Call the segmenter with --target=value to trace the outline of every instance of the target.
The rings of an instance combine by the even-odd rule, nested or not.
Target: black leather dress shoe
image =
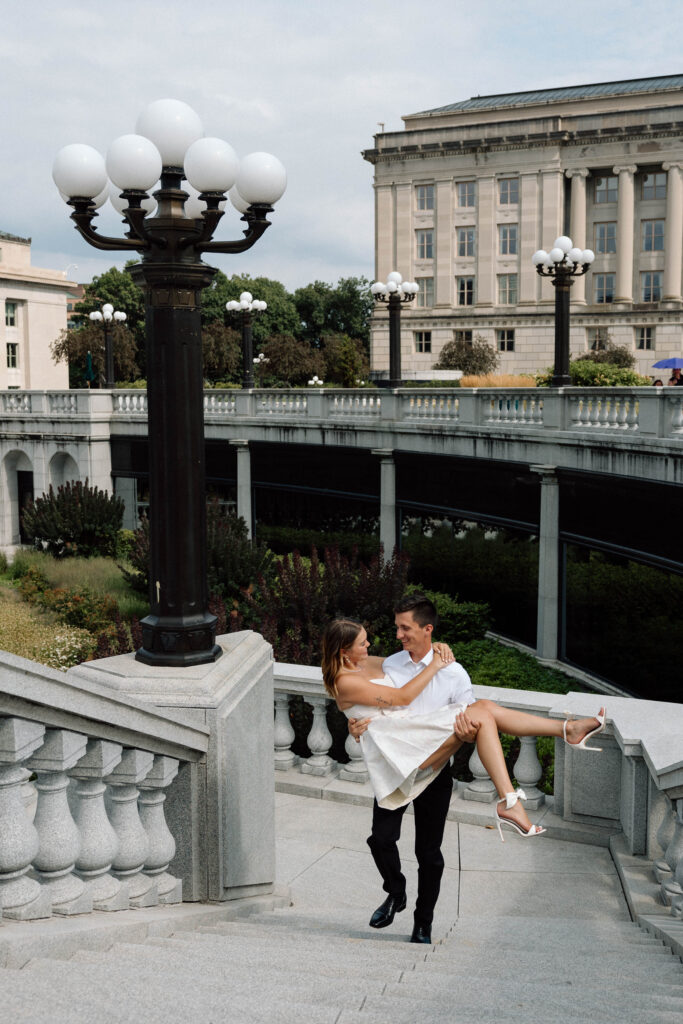
[[[395,896],[389,895],[385,901],[376,909],[371,918],[369,923],[370,927],[377,928],[383,928],[388,926],[393,922],[395,914],[404,910],[406,906],[406,896],[405,893],[399,896]]]
[[[430,928],[422,925],[415,925],[411,937],[410,942],[415,943],[431,944],[432,941]]]

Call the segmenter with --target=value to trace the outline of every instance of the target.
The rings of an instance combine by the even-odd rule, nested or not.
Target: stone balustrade
[[[610,846],[615,857],[623,845],[623,858],[631,871],[636,857],[652,898],[662,912],[683,920],[683,705],[573,692],[565,695],[474,686],[476,698],[493,700],[504,706],[551,718],[594,714],[600,700],[607,700],[609,726],[594,744],[603,747],[601,754],[574,749],[555,739],[554,792],[548,797],[537,787],[543,771],[537,754],[535,737],[524,737],[513,769],[515,782],[527,792],[526,806],[554,837]],[[338,763],[329,755],[333,739],[325,721],[325,710],[330,702],[323,688],[320,669],[276,663],[274,677],[276,787],[298,792],[313,792],[311,782],[296,784],[296,774],[319,776],[318,795],[331,799],[349,799],[371,803],[372,794],[359,746],[350,736],[345,745],[348,763]],[[450,815],[460,821],[485,821],[485,815],[472,812],[476,805],[492,805],[497,793],[475,749],[469,760],[472,781],[455,783]],[[306,741],[312,756],[303,759],[292,752],[295,735],[290,718],[290,701],[297,696],[312,707],[312,725]],[[358,783],[357,796],[349,792],[348,782]]]

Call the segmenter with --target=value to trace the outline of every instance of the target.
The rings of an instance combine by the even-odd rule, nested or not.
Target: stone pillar
[[[662,300],[682,301],[683,215],[683,180],[682,175],[683,165],[679,163],[663,163],[663,168],[667,173],[667,189],[665,235],[665,254]]]
[[[434,262],[435,306],[453,307],[453,250],[454,244],[452,179],[437,182],[435,186],[435,218],[434,225],[435,239]]]
[[[628,166],[615,166],[612,171],[619,176],[617,220],[617,266],[614,302],[633,302],[634,215],[634,176],[638,167],[634,165]]]
[[[396,515],[396,496],[395,465],[392,449],[373,449],[372,454],[379,456],[381,460],[380,495],[380,542],[383,548],[384,560],[389,560],[392,556],[397,544]]]
[[[376,278],[380,281],[386,281],[387,275],[396,268],[394,212],[394,200],[393,185],[376,185],[375,190],[375,256]]]
[[[253,535],[253,516],[251,474],[251,462],[248,440],[236,439],[228,442],[237,449],[237,515],[243,518],[247,526],[247,533],[250,539]]]
[[[570,224],[569,233],[574,245],[582,249],[586,249],[586,179],[590,173],[586,168],[567,170],[566,175],[571,181]],[[585,288],[586,280],[585,275],[574,279],[573,288],[571,298],[574,303],[585,304]]]
[[[138,807],[139,785],[151,770],[154,758],[152,753],[136,749],[125,749],[121,760],[107,778],[108,788],[106,796],[106,804],[110,821],[118,840],[118,848],[112,866],[113,875],[128,886],[131,907],[139,908],[158,905],[158,894],[154,879],[144,874],[142,869],[149,855],[149,839],[140,819]]]
[[[156,754],[151,770],[140,784],[139,809],[140,819],[148,838],[148,852],[142,873],[151,878],[155,884],[159,902],[163,904],[179,903],[182,899],[182,881],[169,873],[167,869],[175,854],[176,844],[166,822],[164,811],[164,804],[168,787],[177,775],[179,763],[176,759]]]
[[[537,172],[520,174],[520,238],[519,305],[536,303],[540,279],[529,255],[543,246],[544,242],[538,237],[538,211],[539,199],[538,176]]]
[[[475,299],[476,306],[492,306],[497,300],[495,289],[495,270],[498,248],[495,219],[495,184],[493,175],[477,177],[477,233],[476,256]]]
[[[124,501],[124,512],[122,525],[123,529],[134,530],[138,528],[139,524],[137,516],[137,482],[135,478],[129,477],[116,477],[114,480],[114,491],[115,495]]]
[[[537,631],[537,656],[542,659],[555,660],[558,656],[559,569],[559,485],[556,474],[556,467],[548,465],[531,465],[531,470],[541,476],[541,500],[539,534],[538,592]]]
[[[395,237],[396,257],[396,264],[389,270],[397,270],[403,275],[404,279],[413,280],[413,274],[412,270],[415,254],[415,240],[413,228],[413,187],[412,183],[396,185],[396,233]],[[386,280],[385,276],[382,280]]]
[[[311,757],[301,762],[301,773],[317,776],[327,776],[337,772],[337,764],[329,755],[329,750],[332,744],[332,737],[327,726],[326,718],[327,706],[329,702],[326,697],[308,696],[307,701],[313,708],[313,719],[312,726],[307,738],[307,744],[311,752]]]
[[[564,233],[564,178],[563,171],[559,168],[541,171],[542,194],[541,217],[541,247],[548,251],[556,238]],[[544,300],[547,302],[554,301],[554,298]],[[548,294],[545,290],[542,294]]]
[[[274,730],[274,769],[285,771],[295,766],[299,760],[298,756],[290,749],[295,738],[295,733],[290,720],[289,703],[289,694],[276,691],[274,699],[275,707]]]

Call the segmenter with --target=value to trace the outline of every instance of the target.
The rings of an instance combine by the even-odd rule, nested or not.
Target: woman
[[[322,672],[325,688],[348,718],[369,720],[368,730],[361,736],[361,744],[375,794],[380,806],[394,809],[414,799],[448,761],[460,744],[453,731],[455,722],[467,719],[476,730],[476,742],[478,753],[500,797],[494,808],[494,816],[502,840],[502,824],[508,825],[524,837],[539,835],[546,830],[531,823],[519,801],[524,798],[523,792],[513,790],[500,743],[499,730],[515,736],[543,735],[562,736],[568,744],[586,749],[586,740],[605,728],[604,707],[596,718],[566,722],[551,720],[504,708],[484,699],[467,706],[452,704],[425,715],[411,715],[409,705],[425,688],[436,673],[453,657],[447,645],[433,644],[434,657],[428,666],[402,687],[397,687],[385,682],[382,658],[369,656],[367,633],[360,623],[338,618],[327,625],[323,638]]]

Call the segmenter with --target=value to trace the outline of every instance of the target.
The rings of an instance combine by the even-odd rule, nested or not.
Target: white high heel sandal
[[[567,738],[567,720],[563,721],[563,736],[566,744],[576,749],[582,749],[591,750],[597,752],[601,752],[603,748],[587,747],[585,742],[590,738],[604,731],[606,723],[606,708],[603,707],[598,715],[594,716],[598,723],[597,727],[591,730],[577,743],[571,743]]]
[[[502,832],[502,825],[505,824],[512,828],[520,835],[524,838],[540,835],[546,832],[546,829],[538,825],[532,824],[528,831],[524,830],[521,825],[511,819],[505,817],[501,817],[498,812],[498,805],[503,798],[506,803],[506,809],[511,809],[518,801],[526,799],[526,793],[521,788],[506,795],[494,805],[494,815],[502,843],[505,841]]]

